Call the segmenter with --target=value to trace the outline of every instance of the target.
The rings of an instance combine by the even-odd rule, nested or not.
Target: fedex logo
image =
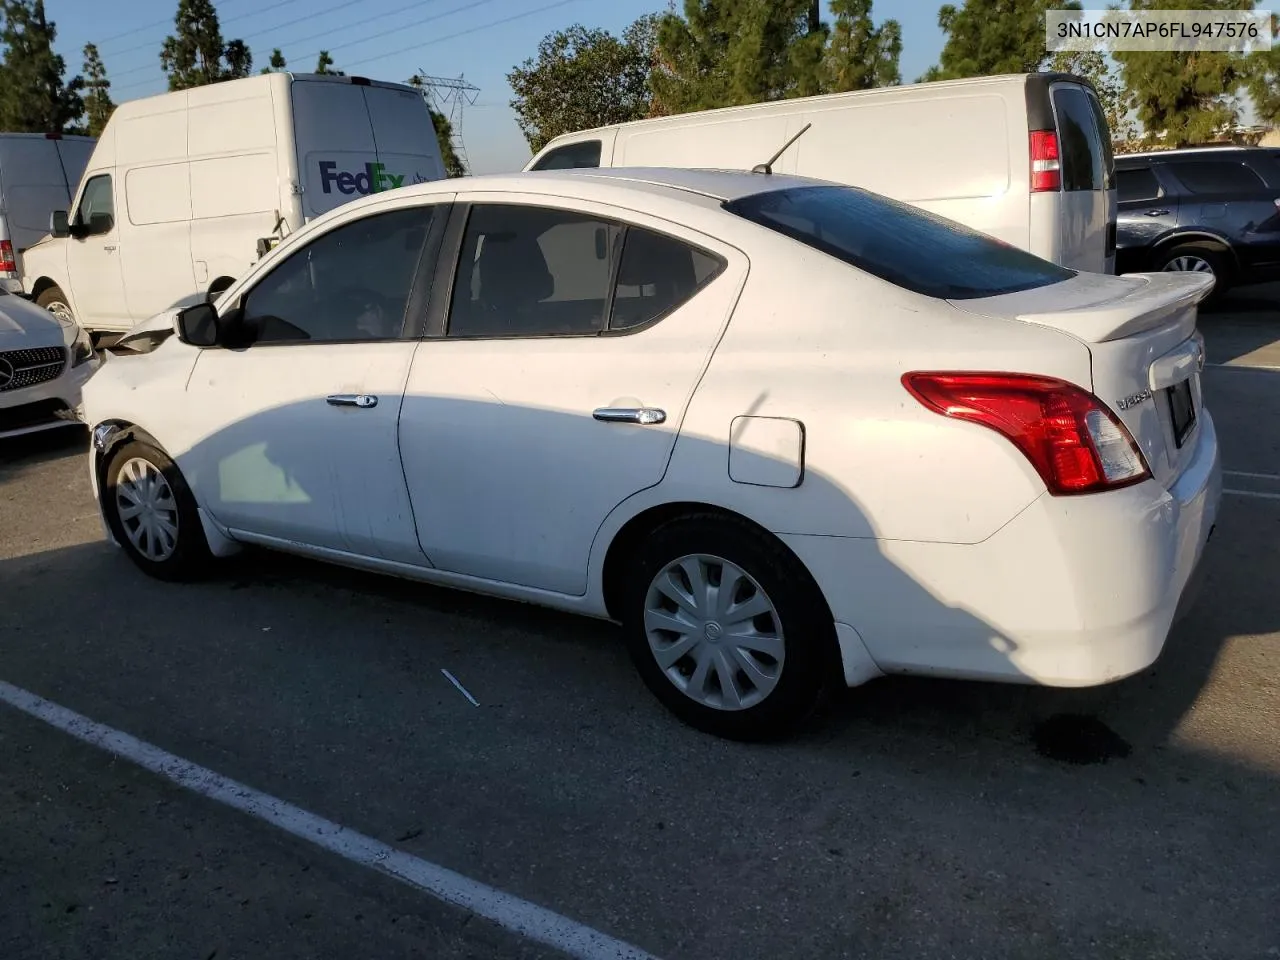
[[[364,170],[356,175],[346,171],[338,171],[336,161],[321,161],[319,166],[324,194],[331,194],[335,185],[339,193],[346,195],[358,194],[365,195],[401,187],[406,176],[387,173],[384,163],[371,163],[365,164]]]

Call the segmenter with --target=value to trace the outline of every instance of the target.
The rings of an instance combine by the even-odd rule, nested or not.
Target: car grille
[[[69,412],[64,402],[57,399],[51,399],[9,408],[0,408],[0,434],[10,431],[46,425],[66,418],[65,414]]]
[[[47,347],[4,351],[0,351],[0,392],[15,390],[36,385],[57,379],[62,373],[66,363],[66,350],[60,347]]]

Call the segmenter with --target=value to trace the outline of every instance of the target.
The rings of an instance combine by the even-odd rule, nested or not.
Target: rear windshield
[[[1035,256],[1009,244],[904,203],[854,187],[827,185],[785,189],[747,196],[724,204],[727,211],[776,231],[907,290],[935,298],[966,299],[989,297],[1047,286],[1074,277],[1075,272]]]

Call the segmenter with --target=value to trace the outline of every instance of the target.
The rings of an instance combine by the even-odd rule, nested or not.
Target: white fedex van
[[[11,293],[22,293],[21,263],[23,251],[48,233],[51,212],[67,208],[96,143],[95,138],[54,134],[0,133],[0,288]]]
[[[773,170],[859,186],[952,219],[1066,267],[1095,272],[1114,273],[1117,202],[1110,130],[1090,82],[1068,73],[1036,73],[915,84],[733,107],[645,120],[572,133],[555,138],[527,164],[526,171],[578,167],[710,167],[750,169],[766,160],[791,137],[805,130],[774,164]]]
[[[308,220],[358,196],[445,177],[445,172],[428,107],[420,92],[406,85],[378,82],[359,77],[272,73],[126,102],[117,107],[87,165],[71,211],[53,214],[49,237],[28,250],[22,267],[25,293],[52,312],[69,315],[94,332],[123,331],[180,301],[221,292],[274,244]]]

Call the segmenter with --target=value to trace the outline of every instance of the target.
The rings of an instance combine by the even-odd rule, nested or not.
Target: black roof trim
[[[1096,94],[1096,90],[1088,79],[1074,74],[1059,72],[1042,72],[1027,75],[1025,90],[1028,131],[1056,129],[1053,109],[1050,97],[1050,86],[1054,83],[1073,83],[1084,86]]]

